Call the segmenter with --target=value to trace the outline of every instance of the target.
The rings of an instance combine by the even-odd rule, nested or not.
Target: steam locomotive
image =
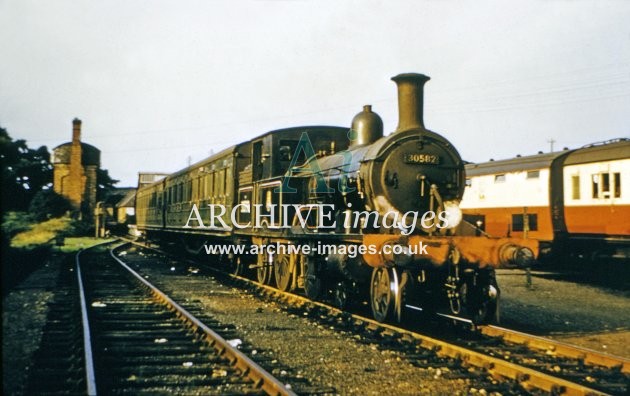
[[[496,320],[499,291],[493,270],[500,266],[527,266],[534,260],[538,252],[537,241],[520,238],[494,238],[456,235],[463,215],[458,207],[465,188],[464,163],[457,151],[446,138],[425,128],[423,121],[423,87],[430,77],[408,72],[391,78],[398,86],[399,124],[393,133],[384,137],[382,119],[367,106],[353,118],[351,128],[327,126],[305,126],[272,131],[232,147],[155,182],[138,188],[136,200],[137,226],[148,238],[180,242],[190,251],[199,254],[209,253],[228,262],[237,275],[253,270],[258,281],[286,291],[302,290],[310,299],[328,299],[342,308],[355,301],[369,301],[374,318],[380,321],[401,320],[407,310],[420,310],[481,323]]]

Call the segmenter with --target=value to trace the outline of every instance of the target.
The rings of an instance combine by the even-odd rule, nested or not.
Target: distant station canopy
[[[75,118],[72,123],[72,141],[58,146],[53,149],[51,159],[54,169],[53,187],[55,192],[67,198],[76,209],[89,216],[93,211],[96,204],[97,178],[97,171],[100,166],[100,150],[89,144],[81,142],[81,120]]]

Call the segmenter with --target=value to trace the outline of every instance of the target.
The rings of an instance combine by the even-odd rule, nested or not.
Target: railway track
[[[545,354],[558,356],[569,359],[575,359],[579,361],[581,365],[597,366],[624,374],[630,374],[630,360],[620,357],[595,351],[591,349],[580,347],[562,342],[521,332],[492,325],[488,325],[479,327],[479,331],[483,334],[490,337],[499,338],[509,343],[517,345],[522,345],[528,348],[544,352]]]
[[[84,366],[85,368],[82,337],[81,313],[78,290],[72,257],[68,257],[60,266],[59,274],[54,286],[54,298],[48,304],[48,312],[39,347],[33,356],[33,363],[24,388],[20,393],[28,395],[55,394],[85,394],[86,390]]]
[[[384,340],[391,345],[392,340],[398,343],[416,345],[443,358],[454,359],[463,366],[477,369],[500,381],[509,380],[518,384],[527,391],[542,391],[554,394],[573,395],[626,394],[629,389],[628,360],[591,351],[585,356],[584,349],[521,333],[518,340],[510,330],[486,326],[482,327],[479,333],[472,333],[464,339],[449,334],[440,336],[428,336],[417,331],[377,322],[364,316],[341,311],[329,305],[311,301],[302,296],[292,295],[267,286],[255,284],[245,278],[236,280],[255,292],[291,305],[301,306],[309,312],[309,316],[328,325],[334,325],[340,330],[348,330],[357,331],[363,334],[371,333],[376,340]],[[598,362],[607,362],[603,366]]]
[[[48,332],[49,337],[62,337],[45,352],[50,366],[41,370],[28,393],[47,394],[55,393],[120,394],[252,394],[294,395],[290,389],[212,329],[212,318],[199,319],[183,308],[116,257],[92,250],[87,250],[77,254],[75,271],[78,287],[74,287],[69,279],[65,279],[68,290],[58,304],[66,303],[71,308],[53,322],[55,327],[62,327]],[[60,377],[65,378],[62,384],[51,387],[51,382],[40,382]],[[222,333],[230,332],[229,326],[222,326]],[[82,317],[79,323],[72,318]],[[49,369],[56,364],[57,370]]]
[[[536,392],[541,391],[555,394],[578,395],[605,394],[626,394],[630,388],[630,361],[626,359],[495,326],[482,326],[468,337],[462,338],[450,336],[431,337],[417,331],[377,322],[364,316],[343,311],[326,304],[309,300],[304,297],[259,284],[247,278],[230,275],[229,279],[254,293],[306,311],[314,319],[343,330],[372,334],[375,339],[386,340],[390,347],[395,342],[403,345],[402,349],[409,350],[409,345],[414,345],[445,359],[455,359],[461,366],[485,373],[498,381],[510,381],[517,384],[526,391]],[[419,360],[418,365],[425,364]]]

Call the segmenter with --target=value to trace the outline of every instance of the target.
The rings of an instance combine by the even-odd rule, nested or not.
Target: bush
[[[2,231],[3,235],[9,239],[21,232],[31,229],[34,223],[32,216],[25,212],[8,212],[3,215],[2,221]]]
[[[40,191],[35,195],[29,206],[29,213],[35,221],[42,221],[62,216],[73,209],[71,203],[64,197],[49,189]]]
[[[67,235],[78,236],[90,236],[94,234],[94,224],[87,220],[77,220],[75,219],[72,223],[69,231],[68,231]]]

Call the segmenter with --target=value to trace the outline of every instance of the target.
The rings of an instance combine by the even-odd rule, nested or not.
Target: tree
[[[0,127],[0,162],[2,175],[0,203],[4,214],[9,211],[24,211],[28,209],[30,204],[39,192],[52,190],[53,176],[53,167],[50,161],[50,154],[46,146],[42,146],[35,150],[28,148],[25,140],[13,140],[5,129]],[[107,170],[98,168],[97,173],[97,201],[104,200],[115,187],[114,186],[118,181],[111,178]],[[48,201],[64,206],[51,194],[47,193],[40,196],[37,205]],[[91,219],[92,213],[86,213]],[[46,206],[38,207],[43,210]]]
[[[46,190],[42,190],[37,193],[32,200],[29,206],[29,213],[32,218],[37,221],[43,221],[48,219],[62,216],[67,212],[72,211],[73,207],[69,200],[50,189]]]
[[[52,186],[53,171],[50,162],[50,155],[45,145],[35,150],[28,148],[25,140],[13,140],[5,129],[0,127],[0,163],[2,177],[1,182],[1,197],[2,211],[6,212],[10,210],[26,210],[34,196],[41,190]]]
[[[115,189],[114,184],[118,183],[118,180],[113,179],[109,176],[108,171],[104,169],[98,168],[97,173],[97,202],[102,201]]]

